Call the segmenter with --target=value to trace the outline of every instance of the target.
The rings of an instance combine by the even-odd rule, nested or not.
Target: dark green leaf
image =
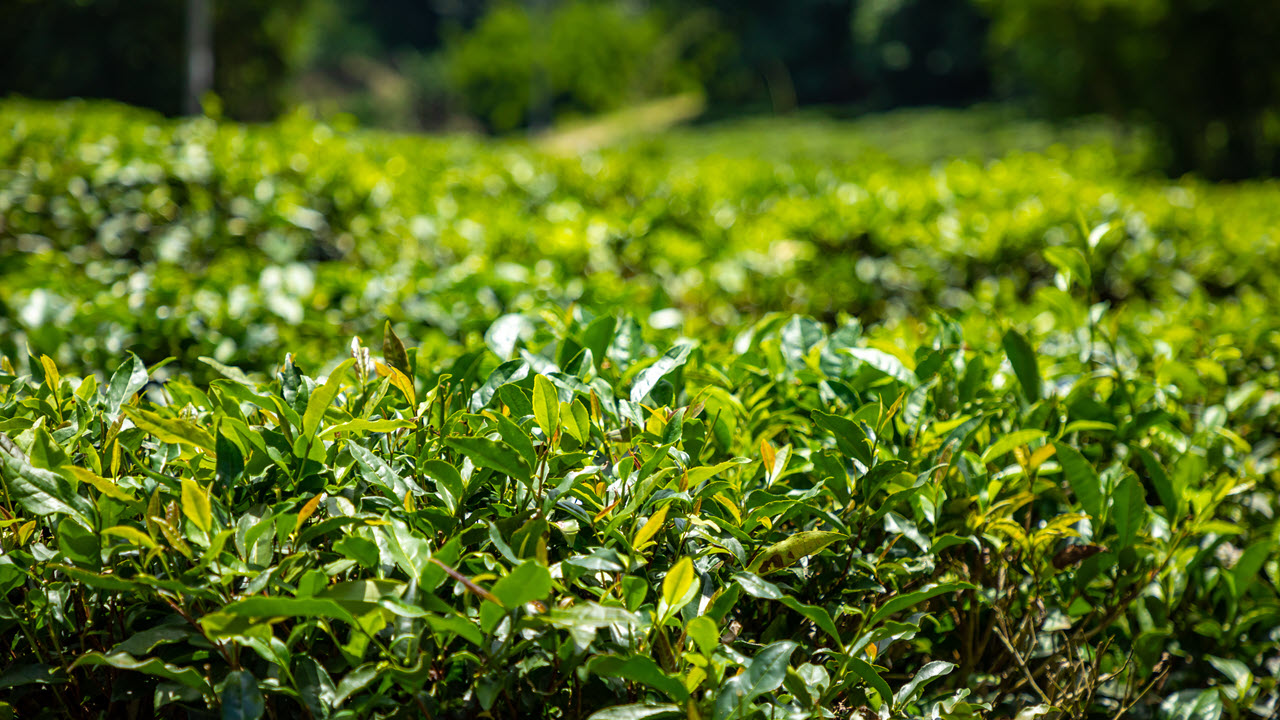
[[[1043,389],[1041,376],[1038,368],[1035,351],[1025,337],[1015,330],[1011,329],[1004,334],[1002,342],[1005,351],[1023,391],[1024,397],[1030,402],[1037,402],[1043,398]]]
[[[551,591],[552,581],[550,571],[535,560],[526,560],[492,586],[491,592],[502,604],[508,610],[517,608],[529,602],[542,599]]]
[[[140,672],[184,685],[212,697],[213,692],[203,676],[195,668],[171,665],[155,658],[138,659],[127,653],[117,652],[105,654],[96,651],[87,653],[72,663],[71,670],[79,667],[104,665],[122,669]]]
[[[137,356],[129,353],[130,359],[124,362],[113,374],[109,384],[104,390],[103,405],[107,417],[113,421],[118,416],[121,406],[130,398],[145,386],[148,381],[148,374],[145,366]]]
[[[942,661],[933,661],[923,666],[912,678],[907,684],[900,688],[893,701],[894,706],[899,709],[905,704],[915,700],[925,685],[937,678],[948,674],[957,666],[953,663]]]
[[[382,350],[385,362],[390,366],[398,370],[407,377],[412,378],[413,374],[404,345],[393,329],[389,320],[384,323],[384,336]]]
[[[713,716],[716,720],[727,720],[742,708],[746,708],[759,696],[777,689],[783,682],[791,655],[798,646],[793,641],[780,641],[767,646],[760,650],[748,664],[742,673],[727,680],[721,688],[715,704]]]
[[[253,675],[245,671],[234,671],[227,676],[221,697],[221,720],[256,720],[262,716],[265,711],[264,698]]]
[[[1116,489],[1113,500],[1114,519],[1119,537],[1117,551],[1129,546],[1142,527],[1146,512],[1145,496],[1140,483],[1132,474],[1128,474],[1121,481]]]
[[[617,677],[644,685],[658,690],[677,702],[684,702],[689,696],[687,691],[679,680],[665,674],[652,659],[646,656],[631,656],[625,658],[613,655],[601,655],[588,662],[588,670],[594,674],[610,677]]]
[[[445,438],[446,445],[470,459],[477,467],[490,468],[526,484],[531,481],[532,471],[521,455],[508,445],[487,438],[459,436]]]
[[[976,585],[964,582],[953,582],[941,584],[922,590],[895,597],[887,602],[876,611],[866,623],[867,628],[875,627],[879,622],[898,612],[914,606],[929,599],[943,594],[957,592],[961,590],[977,589]]]
[[[883,702],[887,703],[892,702],[893,694],[889,685],[879,674],[874,667],[862,659],[852,656],[849,660],[849,667],[879,694]]]
[[[1093,467],[1081,453],[1072,446],[1059,442],[1055,442],[1056,454],[1065,476],[1082,509],[1093,518],[1094,522],[1100,521],[1104,512],[1104,499],[1099,476]]]
[[[641,403],[665,376],[684,365],[695,346],[692,342],[682,341],[675,344],[653,363],[642,370],[635,378],[629,397],[633,403]]]

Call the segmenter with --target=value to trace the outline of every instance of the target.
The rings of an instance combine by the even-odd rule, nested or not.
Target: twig
[[[993,629],[1011,653],[1026,677],[1032,687],[1046,704],[1054,705],[1036,682],[1021,655],[998,626]]]

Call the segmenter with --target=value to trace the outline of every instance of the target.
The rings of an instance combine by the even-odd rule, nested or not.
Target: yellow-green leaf
[[[294,533],[296,534],[315,511],[326,495],[322,492],[315,496],[305,504],[299,513],[295,526]],[[412,497],[412,493],[406,493],[406,500]]]
[[[692,561],[689,557],[684,557],[671,568],[664,579],[662,589],[662,603],[664,607],[663,613],[664,617],[669,617],[691,601],[696,593],[699,583]]]
[[[328,427],[319,433],[319,437],[323,440],[331,439],[341,433],[347,433],[351,434],[358,433],[379,432],[384,433],[399,429],[407,429],[415,427],[414,422],[403,419],[380,419],[370,420],[359,419]]]
[[[190,421],[174,418],[166,418],[154,413],[125,405],[122,410],[137,427],[154,436],[162,442],[192,445],[214,453],[214,440],[209,432]]]
[[[983,454],[981,459],[983,463],[988,463],[1019,447],[1039,439],[1046,437],[1046,433],[1041,430],[1030,429],[1013,432],[1002,437],[990,446]]]
[[[87,469],[73,466],[67,466],[59,469],[63,475],[92,486],[102,494],[113,499],[123,502],[135,502],[137,498],[123,491],[115,481],[102,477]]]
[[[632,544],[633,550],[641,550],[659,530],[664,522],[670,506],[669,502],[656,511],[639,529],[636,534]]]
[[[53,360],[46,355],[41,355],[39,360],[44,370],[46,384],[53,393],[55,397],[60,398],[60,374]]]
[[[325,413],[339,392],[346,370],[354,363],[354,359],[347,359],[332,371],[324,384],[311,393],[303,418],[303,431],[306,438],[314,435]]]
[[[103,530],[101,534],[119,537],[124,539],[134,544],[150,549],[156,549],[157,545],[151,537],[135,528],[126,526],[115,526]]]
[[[762,575],[791,566],[800,559],[817,553],[832,543],[845,538],[844,534],[822,531],[801,531],[769,547],[756,556],[748,568],[751,572]]]
[[[581,419],[574,411],[574,406],[569,403],[560,402],[560,415],[562,422],[562,426],[567,433],[580,443],[585,442],[590,433],[590,429],[589,425],[580,421],[587,419],[585,408],[583,408]]]
[[[187,519],[201,530],[208,533],[212,526],[212,516],[210,500],[206,492],[197,482],[190,478],[183,478],[181,485],[181,492],[182,510]]]
[[[399,370],[379,361],[375,361],[375,367],[377,372],[380,376],[387,377],[392,385],[396,387],[404,396],[408,402],[411,409],[416,407],[416,392],[412,380]]]
[[[557,391],[553,383],[543,375],[536,375],[534,381],[533,405],[535,418],[539,426],[548,439],[553,435],[559,424],[559,400]]]

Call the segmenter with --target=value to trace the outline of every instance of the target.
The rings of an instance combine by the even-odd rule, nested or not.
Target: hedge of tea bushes
[[[408,137],[335,129],[297,116],[267,127],[163,120],[124,107],[6,102],[0,112],[0,463],[5,491],[0,517],[0,716],[145,717],[780,717],[1266,717],[1276,711],[1278,419],[1275,184],[1220,186],[1144,177],[1119,152],[1098,143],[921,166],[855,143],[848,155],[775,147],[760,155],[724,152],[713,128],[703,153],[687,134],[562,158],[525,144]]]
[[[718,151],[699,154],[689,139],[644,142],[569,158],[545,155],[526,145],[342,131],[295,117],[270,126],[219,125],[207,119],[171,122],[130,109],[96,105],[41,105],[9,101],[3,107],[0,249],[7,257],[1,296],[7,353],[22,356],[25,344],[102,372],[128,347],[150,364],[172,356],[188,371],[203,372],[194,359],[204,354],[254,370],[274,366],[280,342],[333,358],[352,333],[376,331],[384,316],[425,328],[443,344],[476,337],[503,314],[550,304],[679,311],[661,317],[696,333],[717,332],[771,310],[808,314],[832,322],[843,312],[870,324],[924,317],[931,308],[962,312],[995,306],[1010,311],[1056,280],[1049,247],[1086,250],[1091,300],[1174,311],[1190,297],[1219,303],[1247,290],[1274,299],[1278,205],[1275,184],[1217,186],[1136,176],[1127,158],[1099,143],[926,166],[897,162],[849,137],[852,152],[831,156],[828,145],[787,154],[772,147],[764,159]],[[767,126],[752,127],[761,147],[771,144]]]
[[[219,378],[204,384],[173,376],[156,392],[140,359],[129,358],[104,382],[72,375],[43,355],[34,375],[0,375],[0,465],[5,483],[0,634],[6,649],[0,710],[19,717],[404,717],[826,717],[853,712],[888,717],[1109,716],[1126,707],[1140,717],[1262,716],[1275,709],[1278,615],[1274,473],[1242,438],[1250,410],[1188,405],[1142,354],[1140,334],[1101,324],[1093,341],[1059,324],[1036,346],[1014,329],[992,345],[939,318],[908,354],[846,323],[833,332],[808,317],[767,315],[730,343],[705,342],[580,309],[530,322],[527,337],[434,367],[392,332],[321,375],[289,356],[264,383],[215,361]]]

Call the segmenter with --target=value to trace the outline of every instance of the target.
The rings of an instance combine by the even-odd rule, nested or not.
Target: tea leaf
[[[1024,336],[1015,330],[1010,329],[1004,334],[1002,342],[1004,349],[1025,397],[1028,402],[1036,402],[1043,398],[1043,385],[1036,358],[1036,353]]]
[[[536,420],[546,437],[550,439],[559,426],[560,419],[559,406],[560,402],[556,388],[545,376],[540,374],[535,376],[534,381],[533,407]]]

